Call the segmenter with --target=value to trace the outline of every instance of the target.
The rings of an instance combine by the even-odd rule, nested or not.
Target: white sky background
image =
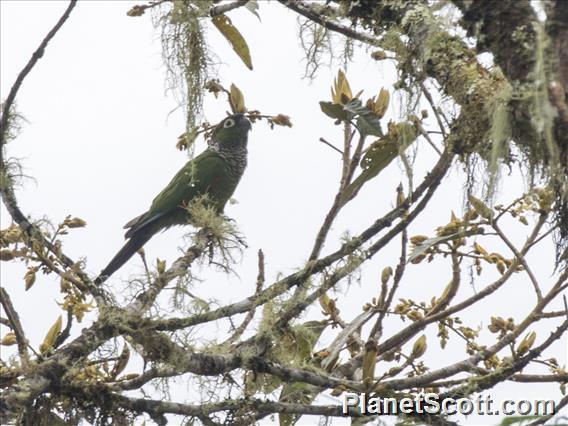
[[[153,28],[149,14],[133,19],[125,13],[135,2],[80,2],[21,88],[17,100],[18,111],[28,120],[20,137],[8,145],[7,156],[21,158],[25,174],[31,176],[17,192],[21,209],[35,220],[45,216],[58,224],[69,214],[83,218],[89,226],[72,231],[64,240],[63,252],[75,259],[87,258],[87,271],[94,277],[123,244],[123,223],[146,210],[153,198],[187,160],[187,154],[175,149],[176,138],[184,129],[184,112],[178,106],[171,93],[164,95],[165,77],[158,31]],[[265,252],[267,286],[280,274],[288,274],[301,267],[309,255],[315,235],[335,195],[340,171],[339,154],[317,141],[322,136],[340,146],[341,129],[320,112],[318,101],[329,100],[329,88],[340,64],[321,68],[313,82],[301,78],[304,66],[295,16],[279,5],[261,2],[261,22],[245,9],[229,13],[249,44],[255,71],[249,71],[213,27],[208,28],[208,41],[221,62],[218,76],[225,87],[235,82],[245,94],[247,106],[268,114],[289,114],[295,127],[269,129],[265,123],[256,123],[249,139],[249,166],[235,194],[238,204],[226,206],[226,214],[235,219],[250,246],[237,266],[238,278],[203,269],[198,274],[205,280],[190,290],[201,298],[215,298],[221,303],[238,301],[254,292],[258,248]],[[4,100],[19,71],[67,6],[68,2],[1,1],[0,95]],[[23,292],[25,268],[19,263],[2,262],[2,284],[10,292],[30,341],[37,347],[60,312],[55,301],[60,300],[58,280],[40,275],[32,290]],[[348,230],[355,235],[392,208],[397,183],[406,181],[399,162],[368,184],[357,199],[346,207],[335,223],[323,252],[328,253],[338,247],[338,237]],[[461,316],[467,326],[481,326],[488,345],[493,339],[486,329],[492,314],[522,320],[535,300],[527,277],[518,275],[495,295]],[[361,312],[361,306],[379,291],[379,273],[385,265],[395,267],[399,254],[397,240],[362,269],[360,283],[342,284],[337,295],[343,319],[349,320]],[[463,201],[461,189],[465,178],[456,167],[435,196],[429,209],[409,228],[409,235],[422,234],[433,235],[435,227],[448,222],[451,208],[460,215]],[[439,261],[432,265],[409,266],[400,296],[426,301],[440,295],[450,278],[449,262]],[[392,63],[373,61],[367,53],[359,50],[347,74],[354,92],[365,88],[365,100],[384,86],[391,90],[396,77]],[[183,243],[184,228],[179,227],[156,236],[145,246],[148,261],[155,265],[156,256],[171,264]],[[494,399],[559,398],[558,385],[504,384],[491,391]],[[435,326],[428,328],[429,349],[424,359],[433,369],[463,359],[463,343],[453,335],[445,352],[440,351]],[[545,288],[552,283],[552,247],[548,241],[529,258]],[[415,184],[419,183],[437,157],[423,139],[416,163]],[[229,104],[210,95],[205,101],[205,116],[212,123],[223,118]],[[524,183],[517,172],[504,179],[502,197],[506,202],[521,194]],[[137,255],[111,278],[108,283],[116,286],[132,274],[144,271]],[[463,300],[498,276],[490,267],[474,288],[464,279],[457,299]],[[566,338],[546,354],[566,364]],[[497,424],[499,419],[470,417],[469,424]],[[398,95],[386,117],[398,119]],[[2,204],[1,225],[3,229],[12,222]],[[401,328],[400,322],[391,320],[387,336]],[[518,244],[526,238],[524,232],[511,236]],[[538,330],[537,343],[548,335],[548,330]],[[203,326],[193,332],[194,337],[206,336]],[[220,336],[227,330],[227,323],[218,323]],[[317,308],[304,318],[320,318]],[[200,138],[195,152],[200,152],[206,146]],[[305,418],[301,424],[312,424],[317,420]],[[346,424],[346,419],[336,419],[333,424]],[[185,394],[178,394],[176,400],[183,403]],[[74,326],[76,334],[87,323]],[[378,368],[389,368],[393,365],[379,364]],[[513,232],[526,230],[516,226]]]

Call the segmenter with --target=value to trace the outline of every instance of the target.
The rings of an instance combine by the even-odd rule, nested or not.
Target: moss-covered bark
[[[478,152],[488,159],[491,151],[490,137],[496,97],[508,92],[508,82],[498,70],[490,71],[479,64],[476,57],[476,51],[468,47],[463,40],[450,34],[440,27],[430,9],[424,2],[405,0],[390,0],[379,2],[364,0],[349,8],[348,16],[377,33],[385,31],[397,31],[408,38],[407,46],[411,51],[413,64],[406,65],[414,68],[414,78],[432,77],[439,83],[445,93],[454,99],[461,109],[461,115],[454,124],[451,139],[457,153],[465,153]]]
[[[469,47],[462,38],[451,34],[440,24],[427,3],[419,0],[362,0],[355,3],[339,1],[348,17],[379,35],[396,32],[401,35],[411,53],[406,55],[408,64],[404,65],[415,80],[430,76],[439,84],[443,93],[451,97],[461,108],[460,115],[452,124],[451,141],[456,152],[462,154],[477,153],[487,160],[493,171],[499,160],[509,163],[511,142],[515,144],[529,161],[529,171],[544,177],[555,187],[559,204],[558,223],[561,230],[559,248],[564,248],[562,242],[568,235],[568,191],[565,177],[568,172],[568,116],[566,83],[568,79],[568,1],[548,2],[545,26],[539,19],[529,0],[453,1],[463,14],[460,24],[476,42],[476,48]],[[498,68],[489,70],[480,65],[477,55],[485,50],[491,53]]]
[[[537,40],[537,36],[534,25],[537,19],[536,14],[528,0],[503,0],[475,1],[455,0],[454,4],[462,11],[463,17],[460,22],[466,30],[469,37],[474,37],[477,41],[477,48],[479,52],[488,51],[493,53],[495,62],[510,80],[522,82],[528,79],[535,66],[535,58],[534,51]]]

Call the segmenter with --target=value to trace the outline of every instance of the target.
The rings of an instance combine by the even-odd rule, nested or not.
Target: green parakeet
[[[154,234],[171,226],[188,223],[188,212],[184,207],[197,197],[207,195],[208,201],[218,213],[222,213],[225,205],[234,192],[247,164],[247,144],[251,123],[243,114],[234,114],[221,121],[213,130],[209,147],[202,153],[184,165],[173,178],[166,188],[155,197],[148,211],[129,221],[124,227],[127,231],[124,238],[129,239],[95,280],[97,284],[102,283],[132,257]]]

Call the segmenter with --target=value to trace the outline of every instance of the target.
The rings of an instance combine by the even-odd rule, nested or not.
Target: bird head
[[[214,129],[212,137],[217,144],[227,147],[235,147],[241,145],[246,144],[248,137],[248,133],[251,129],[251,122],[243,115],[245,114],[237,113],[229,116],[222,120]]]

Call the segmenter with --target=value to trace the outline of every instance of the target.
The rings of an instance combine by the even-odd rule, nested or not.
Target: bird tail
[[[138,250],[151,238],[152,234],[151,232],[138,232],[131,237],[101,272],[94,282],[97,285],[101,284],[128,261],[134,254]]]

